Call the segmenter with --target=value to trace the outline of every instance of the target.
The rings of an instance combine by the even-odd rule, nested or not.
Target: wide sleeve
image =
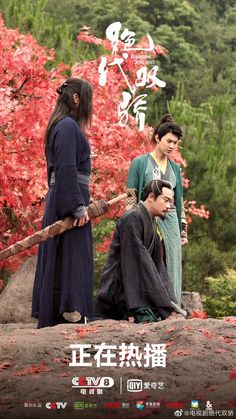
[[[74,211],[82,209],[84,205],[83,197],[79,186],[77,172],[77,165],[79,165],[79,160],[81,155],[82,139],[82,133],[80,134],[79,128],[76,123],[72,120],[66,118],[59,122],[55,133],[54,142],[55,185],[55,209],[58,217],[63,218],[73,213]]]
[[[128,174],[127,182],[126,184],[127,188],[132,188],[137,190],[138,192],[139,186],[139,159],[137,158],[135,158],[131,163]]]

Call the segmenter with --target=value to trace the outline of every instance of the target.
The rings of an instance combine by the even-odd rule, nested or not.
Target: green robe
[[[145,184],[145,173],[149,157],[149,153],[136,157],[132,162],[129,170],[127,182],[127,188],[136,189],[138,192],[138,201],[140,200]],[[182,225],[181,221],[182,211],[182,202],[183,190],[182,177],[181,173],[180,168],[176,163],[171,160],[169,160],[176,177],[176,186],[174,189],[174,203],[176,208],[178,219],[179,224],[180,232],[182,231]]]
[[[182,282],[182,253],[181,238],[182,224],[181,220],[182,216],[182,199],[183,193],[182,178],[179,166],[171,160],[167,160],[172,169],[172,175],[175,179],[173,190],[174,194],[174,203],[176,211],[168,213],[166,220],[158,220],[158,225],[164,241],[165,249],[165,255],[167,270],[173,286],[178,304],[181,304]],[[140,199],[145,185],[147,182],[147,172],[149,169],[150,154],[148,153],[145,155],[139,156],[134,159],[131,164],[128,176],[127,184],[127,188],[134,189],[138,191],[138,200]],[[154,168],[150,166],[150,171]],[[152,172],[148,178],[152,177]],[[172,179],[165,179],[170,181]]]

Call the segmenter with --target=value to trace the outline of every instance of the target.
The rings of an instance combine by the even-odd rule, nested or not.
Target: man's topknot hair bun
[[[160,118],[157,128],[158,129],[162,124],[170,122],[168,123],[175,123],[175,121],[171,114],[169,113],[168,113],[164,115]]]

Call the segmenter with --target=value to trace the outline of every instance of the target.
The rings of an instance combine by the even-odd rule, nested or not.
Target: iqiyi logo
[[[131,380],[127,380],[127,391],[132,392],[138,392],[142,391],[143,387],[143,383],[142,380],[138,379],[129,379]]]

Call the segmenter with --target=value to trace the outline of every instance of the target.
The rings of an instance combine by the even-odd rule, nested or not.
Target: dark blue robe
[[[90,220],[85,226],[75,228],[40,244],[39,249],[36,273],[33,291],[32,310],[32,316],[38,319],[38,328],[59,324],[64,312],[78,311],[84,316],[91,317],[92,311],[93,254],[91,223]],[[49,189],[46,198],[46,207],[43,222],[43,228],[71,214],[82,205],[88,206],[90,202],[89,186],[78,182],[78,172],[89,176],[91,172],[90,148],[89,143],[75,120],[69,117],[64,117],[52,128],[47,155]],[[51,173],[55,172],[55,184],[50,186]]]

